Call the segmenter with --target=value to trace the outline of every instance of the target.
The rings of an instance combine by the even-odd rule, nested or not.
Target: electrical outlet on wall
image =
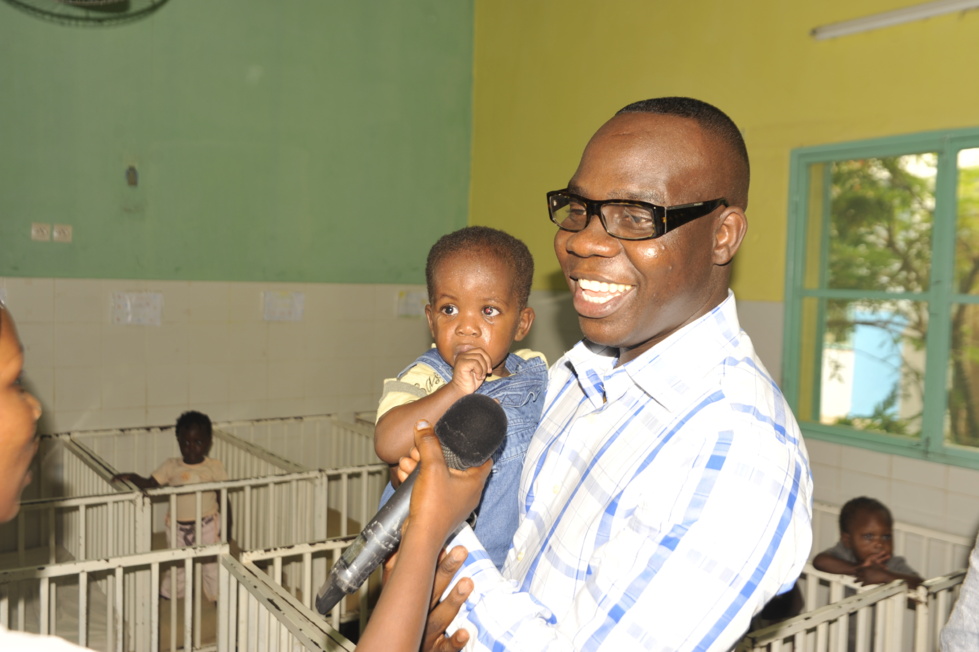
[[[71,225],[61,224],[54,224],[52,234],[53,232],[53,240],[56,242],[68,243],[72,242],[73,229]]]
[[[46,223],[32,223],[31,228],[31,239],[35,241],[49,241],[51,238],[51,225]]]

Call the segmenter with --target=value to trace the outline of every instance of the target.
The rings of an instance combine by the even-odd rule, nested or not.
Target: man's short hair
[[[747,202],[747,198],[750,179],[750,167],[747,149],[741,131],[730,117],[715,106],[697,99],[685,97],[665,97],[644,100],[632,103],[619,110],[616,115],[628,113],[647,113],[669,115],[695,120],[707,132],[720,138],[736,158],[736,173],[738,177],[735,181],[739,187],[734,190],[741,193],[745,209]],[[740,198],[728,197],[729,201],[735,202]]]
[[[893,520],[890,510],[882,503],[875,499],[861,496],[848,501],[841,509],[839,516],[839,526],[841,534],[850,533],[850,529],[858,516],[864,513],[876,513],[884,515],[887,522],[892,524]]]
[[[175,433],[178,437],[182,434],[194,428],[208,437],[212,437],[212,422],[208,416],[198,411],[187,411],[180,415],[176,423]]]
[[[529,249],[522,241],[503,231],[485,226],[470,226],[443,236],[433,245],[429,252],[426,267],[427,290],[430,303],[434,301],[436,277],[436,272],[441,263],[449,257],[460,253],[474,257],[482,255],[493,257],[502,262],[513,274],[513,291],[521,309],[527,306],[534,273],[534,261]]]

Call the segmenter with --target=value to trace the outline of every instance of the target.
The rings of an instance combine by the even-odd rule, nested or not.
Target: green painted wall
[[[796,147],[979,124],[979,11],[962,12],[827,41],[815,41],[808,33],[817,26],[915,4],[912,0],[822,0],[818,2],[701,0],[697,2],[632,0],[494,0],[476,4],[471,222],[504,228],[528,242],[537,262],[536,287],[564,287],[552,249],[553,229],[547,218],[544,192],[563,187],[572,175],[588,137],[618,109],[631,101],[665,95],[690,95],[718,105],[742,127],[753,160],[748,236],[735,264],[734,287],[740,300],[781,301],[785,282],[789,154]]]
[[[0,276],[379,283],[422,282],[425,253],[435,238],[467,223],[472,82],[473,0],[373,0],[367,3],[338,0],[172,0],[147,19],[112,27],[75,27],[44,22],[0,1]],[[73,243],[33,242],[29,236],[32,222],[71,224]],[[139,186],[127,187],[124,172],[131,164],[139,170]]]

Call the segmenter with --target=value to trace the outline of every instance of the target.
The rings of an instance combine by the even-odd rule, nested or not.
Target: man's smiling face
[[[710,311],[726,297],[728,274],[717,266],[727,264],[737,247],[717,247],[731,235],[720,226],[730,209],[723,207],[655,239],[639,241],[618,240],[608,235],[597,216],[592,218],[584,230],[576,233],[560,230],[555,237],[555,250],[570,289],[583,334],[594,343],[620,348],[620,364],[637,357],[673,332]],[[592,200],[616,199],[644,201],[667,206],[703,201],[725,196],[728,186],[723,156],[719,156],[716,145],[694,120],[670,115],[630,113],[618,115],[603,126],[589,142],[568,190]]]

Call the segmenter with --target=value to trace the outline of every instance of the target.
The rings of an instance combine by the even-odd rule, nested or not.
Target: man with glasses
[[[429,614],[429,632],[456,631],[453,636],[430,634],[426,646],[457,650],[467,638],[474,649],[567,650],[729,650],[747,629],[751,618],[775,595],[789,590],[803,567],[811,547],[811,477],[797,422],[738,322],[734,297],[729,288],[731,263],[745,235],[749,169],[745,145],[735,124],[714,106],[687,98],[661,98],[628,105],[602,126],[589,143],[567,188],[547,194],[550,220],[556,224],[555,247],[585,338],[552,367],[544,413],[525,460],[520,495],[521,520],[502,573],[496,572],[468,527],[450,543],[469,549],[456,589]],[[425,502],[412,509],[445,509],[446,495],[441,506]],[[471,594],[452,625],[447,624],[471,588]],[[459,550],[442,567],[454,570]]]

